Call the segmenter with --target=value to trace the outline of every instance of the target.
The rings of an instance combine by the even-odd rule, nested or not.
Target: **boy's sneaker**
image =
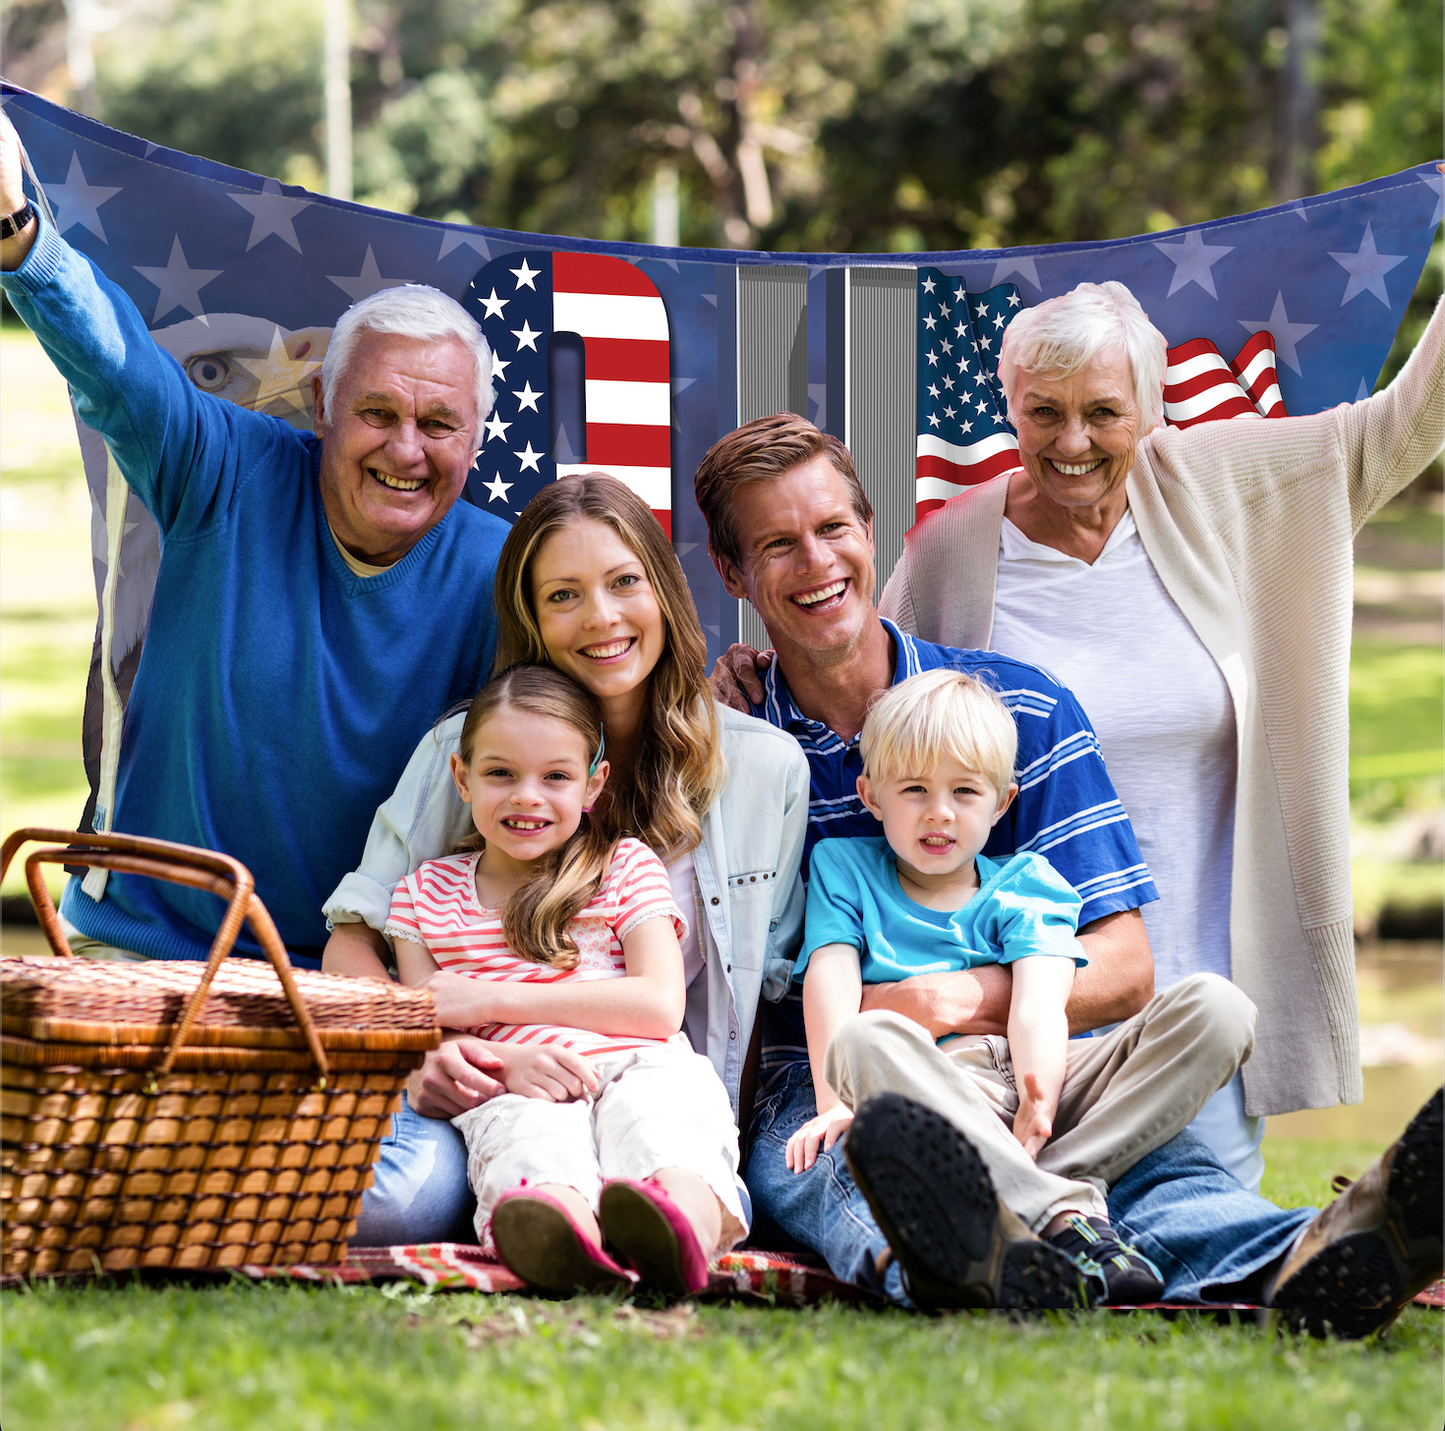
[[[1155,1302],[1163,1292],[1164,1284],[1158,1268],[1137,1249],[1121,1240],[1113,1226],[1103,1219],[1075,1213],[1068,1216],[1064,1228],[1046,1239],[1055,1247],[1068,1254],[1089,1279],[1095,1305],[1140,1305]]]
[[[882,1093],[864,1101],[847,1132],[844,1150],[847,1164],[905,1274],[905,1284],[913,1301],[926,1311],[959,1308],[1081,1308],[1089,1305],[1081,1274],[1067,1255],[1032,1233],[997,1197],[984,1160],[961,1130],[937,1112],[900,1094]]]

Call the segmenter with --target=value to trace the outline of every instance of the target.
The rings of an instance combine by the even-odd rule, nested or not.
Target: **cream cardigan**
[[[1363,1095],[1354,971],[1348,805],[1348,677],[1353,595],[1353,537],[1369,515],[1416,476],[1445,445],[1445,386],[1442,382],[1443,303],[1400,375],[1375,397],[1312,416],[1264,421],[1219,421],[1183,430],[1162,427],[1142,439],[1125,489],[1142,542],[1164,586],[1217,663],[1234,700],[1238,748],[1231,916],[1232,977],[1259,1009],[1255,1052],[1243,1069],[1247,1112],[1253,1116],[1360,1101]],[[880,612],[927,640],[973,649],[990,645],[1000,535],[1008,475],[956,496],[914,528],[880,602]]]

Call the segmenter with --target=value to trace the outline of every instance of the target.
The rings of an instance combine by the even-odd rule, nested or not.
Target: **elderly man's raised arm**
[[[36,217],[0,248],[6,296],[72,389],[80,418],[103,435],[127,482],[167,534],[198,534],[217,520],[249,470],[272,459],[274,422],[229,403],[208,401],[189,382],[175,360],[156,345],[145,322],[127,295],[60,237],[46,221]],[[9,120],[0,118],[0,209],[7,215],[24,204],[18,141]],[[244,447],[239,439],[242,426],[247,429]]]
[[[9,118],[0,111],[0,217],[10,217],[20,212],[26,206],[18,141]],[[0,241],[0,269],[10,271],[19,268],[33,245],[39,230],[39,219],[33,215],[16,232]]]

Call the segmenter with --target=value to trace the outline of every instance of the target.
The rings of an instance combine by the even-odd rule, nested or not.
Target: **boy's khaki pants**
[[[1208,973],[1192,975],[1154,997],[1144,1009],[1106,1035],[1069,1041],[1066,1073],[1051,1138],[1033,1162],[1011,1133],[1018,1100],[1006,1038],[963,1035],[938,1046],[920,1025],[891,1012],[861,1013],[841,1029],[825,1052],[825,1077],[847,1106],[855,1110],[872,1095],[889,1091],[907,1096],[943,1115],[964,1133],[986,1163],[999,1199],[1036,1233],[1061,1211],[1076,1211],[1107,1218],[1104,1193],[1119,1176],[1190,1123],[1209,1098],[1229,1081],[1252,1052],[1256,1011],[1250,999],[1228,981]]]

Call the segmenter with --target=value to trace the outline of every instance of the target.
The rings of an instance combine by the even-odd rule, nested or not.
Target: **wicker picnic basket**
[[[7,1278],[152,1268],[198,1269],[339,1261],[352,1231],[377,1152],[407,1075],[441,1039],[430,993],[389,984],[294,970],[248,870],[233,858],[183,845],[122,835],[87,835],[23,828],[0,847],[0,876],[22,843],[59,841],[26,857],[26,879],[41,925],[58,957],[0,958],[0,1274]],[[73,958],[39,868],[50,861],[156,877],[213,892],[228,903],[207,962],[112,963]],[[226,958],[245,919],[271,962]]]

